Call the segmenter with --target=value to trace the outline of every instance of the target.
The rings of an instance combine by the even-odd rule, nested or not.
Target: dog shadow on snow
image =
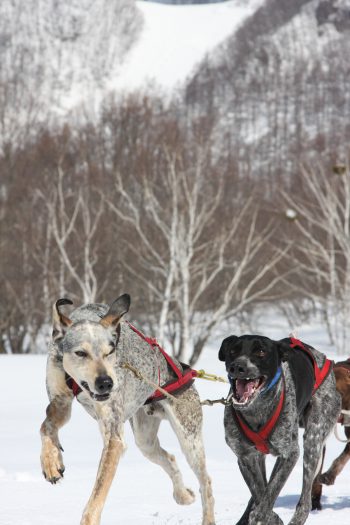
[[[350,495],[348,498],[347,496],[341,497],[334,496],[329,498],[325,497],[322,503],[322,507],[324,510],[328,509],[337,510],[341,510],[346,508],[350,508]],[[294,509],[299,499],[300,495],[296,494],[282,496],[277,499],[275,504],[275,508],[283,508]],[[312,514],[316,511],[312,511],[311,515]]]

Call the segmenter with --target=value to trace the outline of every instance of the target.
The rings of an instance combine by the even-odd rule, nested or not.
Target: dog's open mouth
[[[255,397],[259,392],[265,383],[266,379],[265,375],[257,378],[240,378],[234,379],[233,384],[233,397],[232,399],[235,404],[244,405],[249,404]]]
[[[104,394],[99,394],[92,392],[87,383],[88,382],[82,381],[81,384],[82,387],[89,393],[91,398],[94,400],[99,401],[103,401],[107,400],[110,396],[110,393],[108,392]]]

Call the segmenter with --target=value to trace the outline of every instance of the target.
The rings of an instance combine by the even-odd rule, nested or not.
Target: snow
[[[123,0],[114,1],[106,0],[25,0],[1,0],[0,5],[0,53],[1,57],[0,86],[10,86],[1,93],[1,102],[5,117],[3,128],[10,136],[2,137],[0,141],[13,140],[10,129],[28,125],[28,118],[46,119],[48,115],[52,118],[54,113],[62,117],[77,104],[98,102],[97,94],[102,98],[105,79],[118,75],[120,65],[138,36],[142,25],[142,16],[132,0]]]
[[[44,119],[49,115],[52,119],[77,118],[82,109],[92,116],[97,115],[103,99],[111,93],[138,90],[156,85],[158,93],[163,90],[167,94],[187,77],[198,63],[238,28],[247,17],[254,13],[265,0],[231,0],[220,3],[196,5],[167,5],[149,2],[121,0],[117,2],[81,0],[79,2],[32,0],[26,2],[3,0],[0,4],[0,32],[6,40],[11,35],[11,45],[1,49],[4,80],[16,78],[13,105],[8,107],[6,115],[18,122],[19,116],[23,119],[23,127],[27,121],[29,108]],[[33,110],[33,92],[36,103]]]
[[[93,485],[102,445],[96,422],[75,401],[71,420],[60,432],[66,468],[64,480],[53,487],[42,478],[39,464],[40,446],[39,427],[44,418],[47,401],[45,386],[45,355],[26,356],[0,356],[0,410],[1,432],[0,471],[0,525],[77,525]],[[134,444],[129,426],[125,429],[128,449],[121,461],[102,516],[102,525],[199,525],[201,521],[201,508],[197,481],[185,461],[178,444],[167,423],[162,423],[160,439],[164,447],[176,455],[187,485],[195,489],[197,496],[196,503],[187,507],[178,506],[173,500],[170,481],[161,469],[144,458]],[[217,525],[231,525],[236,522],[245,508],[249,495],[238,469],[235,457],[225,443],[222,420],[223,410],[222,404],[204,408],[204,434],[208,467],[213,483],[216,506]],[[327,525],[331,522],[340,525],[349,523],[350,494],[348,489],[349,465],[338,478],[334,487],[324,487],[323,511],[310,514],[307,524]],[[290,520],[300,492],[303,461],[299,460],[274,507],[285,523]],[[297,326],[297,336],[325,351],[332,359],[340,360],[343,356],[335,356],[329,346],[322,326],[316,323]],[[227,327],[206,349],[197,367],[224,376],[224,365],[216,358],[221,339],[232,331]],[[270,311],[257,320],[256,330],[276,339],[288,335],[296,327],[288,327],[284,321],[272,318]],[[228,386],[197,379],[196,383],[202,398],[219,398],[227,393]],[[344,445],[336,441],[333,434],[329,440],[326,458],[326,467],[342,449]],[[273,457],[267,457],[269,471],[273,463]]]
[[[217,4],[187,5],[167,5],[138,1],[137,6],[142,12],[144,19],[143,30],[138,41],[133,48],[121,69],[119,77],[113,79],[107,87],[112,90],[131,90],[138,89],[154,82],[163,88],[168,89],[173,88],[187,77],[193,69],[205,56],[212,49],[235,31],[243,21],[255,11],[262,4],[264,0],[232,0]]]

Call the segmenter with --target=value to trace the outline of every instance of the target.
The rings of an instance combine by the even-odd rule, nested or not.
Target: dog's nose
[[[245,377],[247,373],[247,367],[242,363],[238,362],[235,363],[230,365],[229,370],[229,374],[232,376],[241,377]]]
[[[95,387],[97,391],[99,394],[103,394],[107,393],[111,391],[113,387],[113,382],[112,378],[106,375],[105,375],[97,377],[95,383]]]

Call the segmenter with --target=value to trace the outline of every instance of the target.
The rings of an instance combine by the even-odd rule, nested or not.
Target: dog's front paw
[[[269,524],[268,517],[268,516],[260,511],[255,509],[255,510],[250,511],[248,524],[251,525],[267,525],[268,522]]]
[[[274,525],[283,525],[283,522],[281,518],[274,512],[272,512],[271,517],[271,522],[270,520],[269,524]]]
[[[318,477],[319,484],[320,483],[326,485],[333,485],[335,481],[336,476],[329,472],[327,472],[322,474]]]
[[[65,469],[61,452],[58,447],[53,444],[51,440],[45,440],[43,444],[41,456],[41,461],[42,471],[44,476],[46,480],[55,485],[59,480],[63,478],[64,473]]]
[[[192,504],[195,500],[195,496],[194,492],[190,489],[185,487],[182,487],[175,489],[173,495],[176,502],[181,505],[188,505]]]
[[[267,513],[263,512],[259,510],[252,510],[249,516],[249,525],[283,525],[283,521],[281,519],[275,512]]]

